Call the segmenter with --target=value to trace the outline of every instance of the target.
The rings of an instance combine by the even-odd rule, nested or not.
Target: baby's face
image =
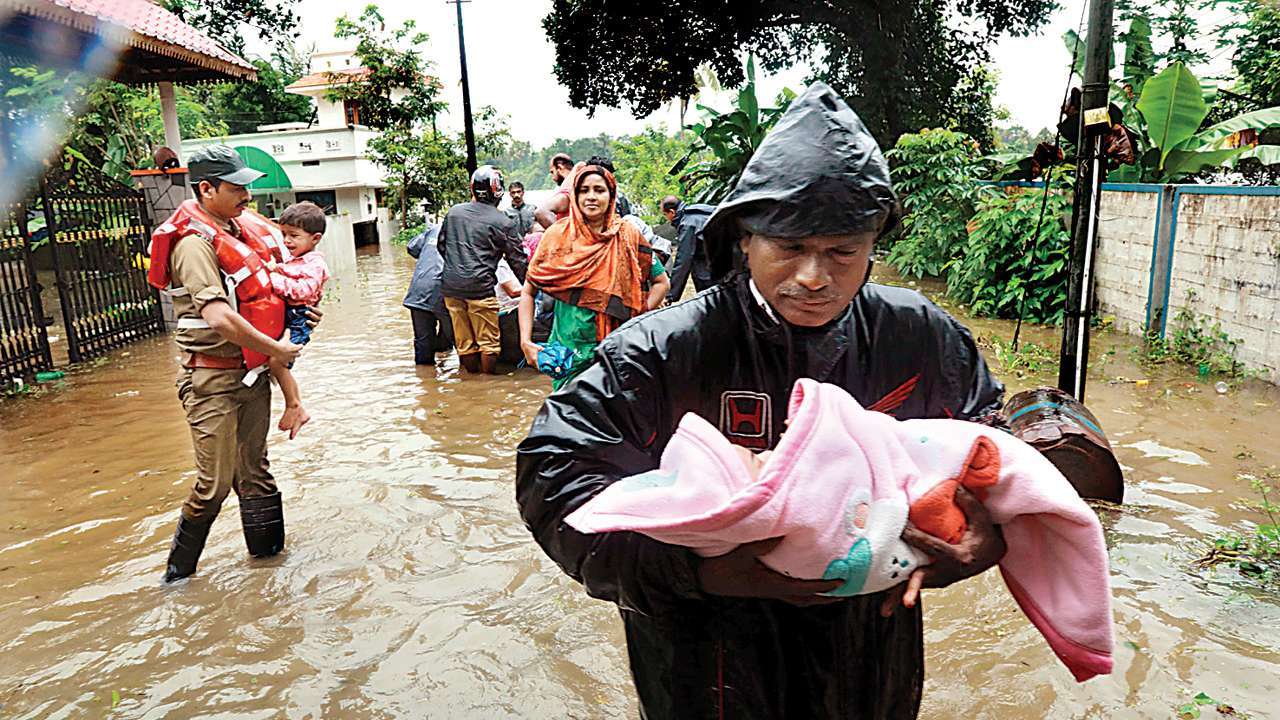
[[[757,454],[743,447],[734,444],[734,449],[750,473],[753,479],[758,478],[768,460],[771,453],[770,451],[765,451]]]

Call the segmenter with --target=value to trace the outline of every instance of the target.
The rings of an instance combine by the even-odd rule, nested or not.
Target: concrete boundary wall
[[[1231,338],[1241,341],[1235,358],[1260,371],[1272,383],[1280,380],[1280,187],[1241,187],[1237,186],[1105,184],[1096,265],[1096,293],[1099,315],[1115,317],[1117,329],[1136,334],[1150,328],[1164,334],[1171,328],[1171,320],[1186,303],[1188,290],[1195,293],[1194,311],[1216,320]]]

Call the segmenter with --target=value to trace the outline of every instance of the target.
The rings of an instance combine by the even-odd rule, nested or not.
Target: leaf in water
[[[113,710],[119,705],[120,701],[120,694],[118,690],[112,690],[112,702],[111,706]]]
[[[1193,698],[1194,703],[1198,705],[1217,705],[1219,702],[1212,698],[1202,691]]]

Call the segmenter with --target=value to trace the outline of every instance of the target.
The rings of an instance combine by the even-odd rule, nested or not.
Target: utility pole
[[[467,169],[468,175],[473,174],[477,167],[477,162],[474,131],[469,91],[469,85],[465,47],[462,4],[471,0],[446,0],[447,3],[455,4],[457,11],[457,22],[461,72],[461,79],[463,99],[464,129],[467,152]]]
[[[1094,268],[1097,246],[1098,218],[1106,173],[1104,145],[1105,135],[1110,128],[1109,107],[1109,70],[1111,65],[1113,0],[1090,0],[1086,56],[1077,145],[1077,172],[1074,191],[1071,246],[1069,255],[1067,305],[1064,316],[1064,333],[1060,353],[1059,388],[1083,403],[1088,365],[1089,337],[1094,301]]]

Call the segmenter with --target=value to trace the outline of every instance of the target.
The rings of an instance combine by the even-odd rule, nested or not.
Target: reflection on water
[[[159,581],[178,506],[192,478],[190,444],[172,386],[175,350],[165,337],[137,343],[99,367],[71,374],[67,389],[47,397],[0,404],[0,447],[4,460],[0,518],[0,716],[21,718],[306,717],[574,718],[635,716],[619,622],[611,605],[589,599],[534,546],[513,507],[513,451],[549,384],[529,371],[498,378],[461,378],[453,361],[435,370],[412,365],[409,318],[399,304],[411,265],[397,251],[360,258],[359,276],[334,304],[296,370],[314,420],[296,442],[274,437],[270,455],[285,498],[289,545],[283,556],[257,562],[246,557],[233,498],[215,526],[196,578],[172,588]],[[1243,593],[1232,570],[1198,574],[1187,569],[1206,537],[1250,516],[1230,503],[1248,491],[1235,475],[1277,465],[1275,390],[1247,389],[1222,397],[1175,380],[1109,385],[1101,376],[1091,385],[1089,402],[1115,443],[1130,480],[1126,507],[1100,509],[1111,549],[1118,648],[1116,674],[1077,686],[1018,611],[995,573],[926,596],[928,664],[924,718],[1167,717],[1188,692],[1202,691],[1265,718],[1278,691],[1280,608],[1272,597]],[[1105,374],[1142,374],[1117,355]],[[1004,323],[973,322],[975,333],[1009,333]],[[1052,332],[1031,331],[1034,340],[1051,345]]]

